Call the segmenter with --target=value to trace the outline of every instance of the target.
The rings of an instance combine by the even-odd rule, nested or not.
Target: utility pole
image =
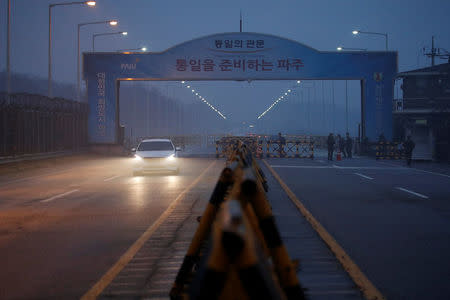
[[[431,52],[432,66],[436,65],[435,64],[436,48],[435,50],[434,43],[434,36],[432,36],[432,47]]]
[[[11,15],[11,0],[8,0],[8,6],[7,11],[8,9],[7,16],[7,53],[6,57],[7,63],[6,61],[7,75],[7,94],[10,94],[11,92],[11,80],[10,61],[10,35],[11,29],[10,31]]]
[[[434,43],[434,36],[432,36],[432,43],[431,52],[423,54],[431,58],[431,65],[434,66],[435,64],[435,57],[438,57],[442,59],[448,59],[449,63],[450,61],[450,53],[446,50],[442,48],[435,48]],[[442,54],[441,52],[442,50]]]
[[[242,11],[240,11],[240,31],[242,34]]]

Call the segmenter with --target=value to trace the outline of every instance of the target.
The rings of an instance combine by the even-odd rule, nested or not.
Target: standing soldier
[[[337,143],[339,150],[339,151],[344,157],[345,158],[346,158],[345,147],[345,142],[343,138],[342,138],[340,134],[338,134],[337,137]]]
[[[407,163],[408,166],[412,165],[411,164],[412,154],[414,147],[415,149],[415,144],[411,138],[408,134],[407,139],[403,144],[403,147],[405,152],[405,156]]]
[[[328,160],[333,160],[333,153],[334,149],[335,141],[334,137],[332,133],[330,133],[327,139],[328,155]]]
[[[282,135],[280,131],[278,134],[278,139],[279,149],[280,157],[284,157],[285,155],[284,147],[286,143],[286,140]]]
[[[353,145],[353,141],[348,132],[347,131],[346,136],[345,144],[347,155],[348,158],[352,158],[352,151]]]

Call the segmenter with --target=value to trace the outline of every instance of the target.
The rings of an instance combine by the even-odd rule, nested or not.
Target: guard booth
[[[83,53],[83,78],[87,84],[88,101],[90,109],[88,123],[88,131],[89,141],[92,145],[110,147],[119,143],[119,91],[121,81],[136,80],[163,81],[253,80],[361,80],[361,106],[362,136],[374,141],[382,132],[389,141],[392,137],[392,106],[394,87],[394,80],[397,73],[397,52],[392,51],[330,52],[317,50],[295,41],[265,34],[240,32],[215,34],[185,42],[162,52]]]

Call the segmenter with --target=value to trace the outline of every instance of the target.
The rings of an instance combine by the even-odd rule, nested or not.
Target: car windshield
[[[140,143],[139,148],[138,146],[138,151],[166,151],[173,150],[173,146],[171,142],[169,141],[152,141],[150,142],[144,142]]]

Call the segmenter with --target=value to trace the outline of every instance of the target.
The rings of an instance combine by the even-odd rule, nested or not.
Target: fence
[[[0,96],[0,156],[12,156],[24,154],[42,153],[69,150],[75,150],[87,145],[87,122],[88,108],[87,104],[59,98],[49,98],[41,95],[23,94],[12,94],[8,95],[3,93]]]

